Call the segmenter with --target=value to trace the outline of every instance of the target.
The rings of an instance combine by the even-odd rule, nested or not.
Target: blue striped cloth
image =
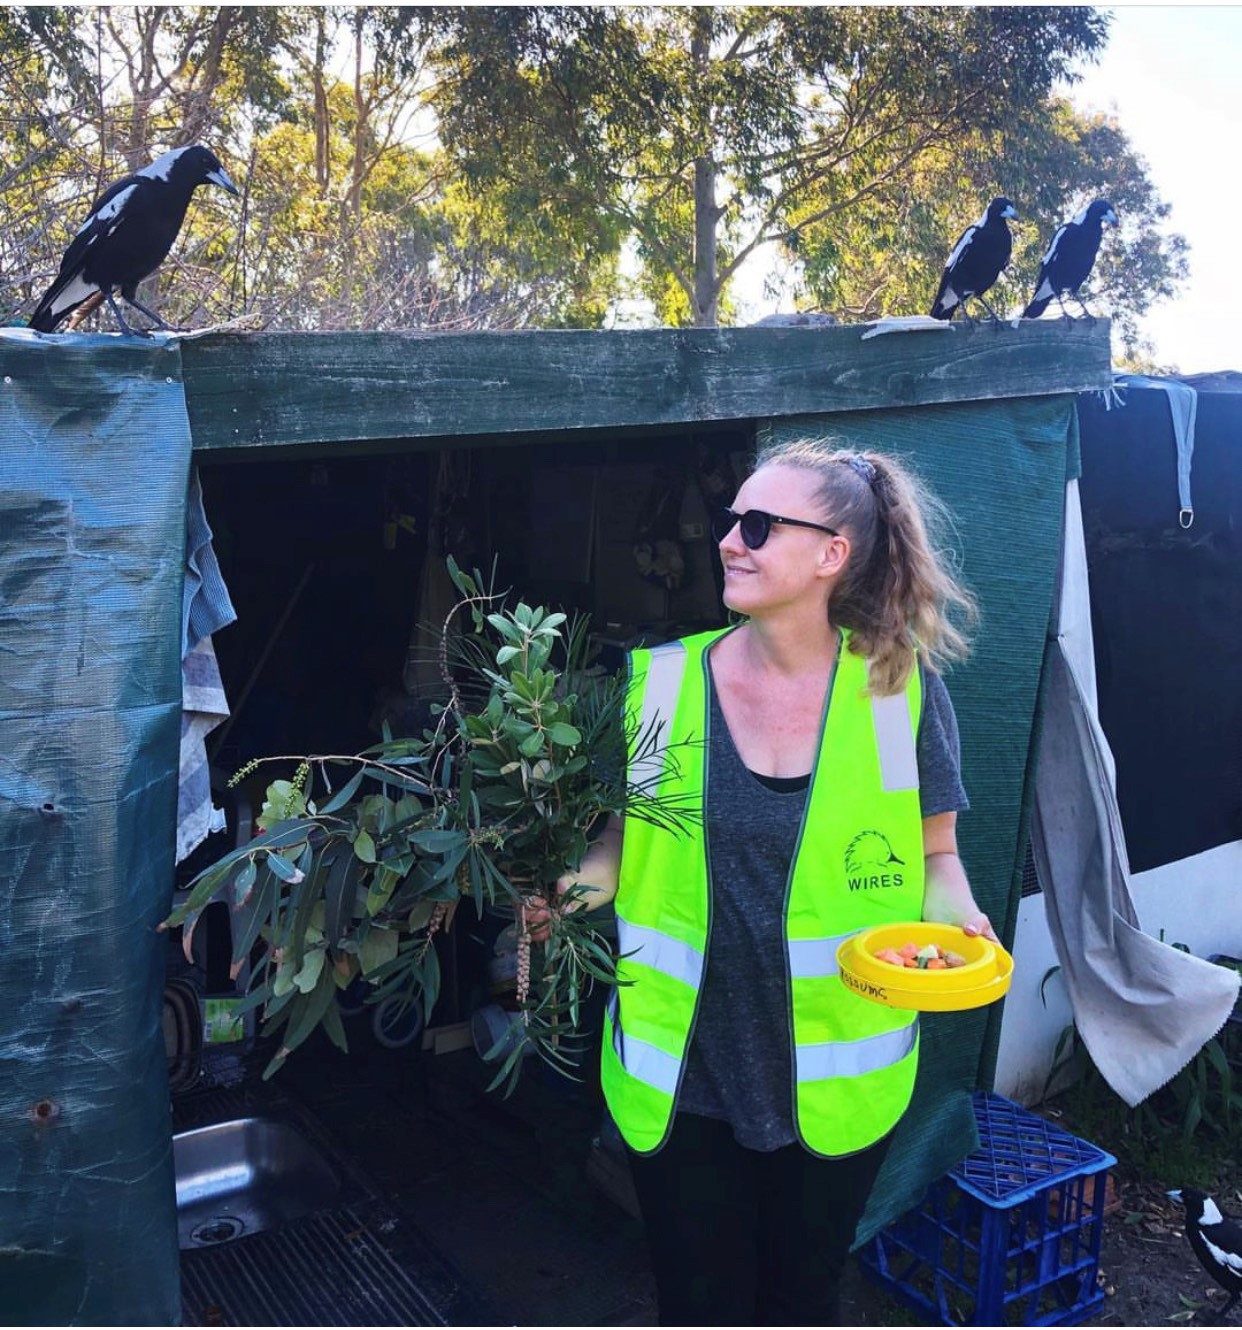
[[[213,806],[205,741],[208,734],[228,717],[229,709],[210,635],[237,619],[211,543],[212,535],[205,512],[198,470],[192,468],[187,499],[186,526],[186,562],[182,614],[182,715],[176,843],[176,859],[179,863],[212,832],[225,829],[224,813]]]

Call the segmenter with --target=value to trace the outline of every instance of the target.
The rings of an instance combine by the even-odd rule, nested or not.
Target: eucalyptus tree
[[[477,191],[504,183],[538,190],[545,206],[574,215],[605,216],[634,237],[653,291],[665,290],[665,313],[703,326],[717,323],[725,285],[751,253],[774,242],[794,246],[803,232],[857,214],[892,182],[911,178],[928,152],[948,151],[973,134],[1017,130],[1079,61],[1100,51],[1107,33],[1104,15],[1087,7],[536,7],[440,10],[444,34],[437,58],[442,77],[436,95],[443,140]]]
[[[784,247],[794,266],[799,301],[858,320],[927,309],[953,238],[979,214],[984,201],[999,189],[1019,203],[1020,218],[1010,224],[1014,237],[1013,259],[995,287],[996,299],[1016,313],[1029,299],[1041,258],[1056,227],[1098,196],[1111,200],[1122,223],[1103,243],[1088,288],[1098,299],[1097,308],[1113,316],[1124,356],[1133,357],[1141,350],[1137,320],[1155,301],[1171,296],[1187,275],[1187,241],[1169,228],[1170,206],[1162,200],[1122,127],[1110,116],[1079,113],[1064,98],[1050,98],[1026,116],[1022,127],[971,132],[952,146],[923,154],[910,172],[884,183],[846,216],[816,220],[800,228]],[[812,193],[803,206],[814,214],[818,201]]]

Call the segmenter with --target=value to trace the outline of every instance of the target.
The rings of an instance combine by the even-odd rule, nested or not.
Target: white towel
[[[1061,965],[1079,1034],[1104,1079],[1133,1107],[1170,1080],[1225,1023],[1237,999],[1240,977],[1232,970],[1203,961],[1142,932],[1129,889],[1129,866],[1114,784],[1112,756],[1096,713],[1093,678],[1086,676],[1091,644],[1085,609],[1086,568],[1075,484],[1069,490],[1057,638],[1049,647],[1047,688],[1036,777],[1031,849],[1044,894],[1050,932]]]

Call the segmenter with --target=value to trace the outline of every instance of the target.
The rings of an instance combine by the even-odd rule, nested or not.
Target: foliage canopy
[[[176,251],[154,283],[168,317],[200,320],[255,310],[283,328],[602,326],[625,296],[647,296],[661,322],[710,324],[731,319],[730,280],[758,250],[788,267],[799,303],[852,317],[925,309],[952,241],[995,192],[1014,198],[1022,215],[1007,295],[1022,300],[1052,228],[1097,193],[1111,197],[1123,219],[1122,235],[1104,249],[1096,287],[1132,345],[1136,318],[1185,277],[1185,241],[1167,230],[1167,211],[1120,125],[1075,114],[1057,90],[1104,47],[1107,19],[1095,8],[1001,6],[629,7],[140,6],[0,11],[0,259],[12,312],[30,308],[91,201],[104,185],[171,145],[207,140],[245,190],[242,206],[201,190]],[[638,266],[636,280],[625,277],[626,249]]]

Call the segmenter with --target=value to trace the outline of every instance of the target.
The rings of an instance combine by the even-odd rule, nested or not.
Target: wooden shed
[[[214,643],[236,718],[215,758],[224,766],[267,752],[356,751],[375,740],[374,719],[421,697],[417,628],[435,597],[441,556],[498,568],[501,585],[590,612],[605,652],[720,623],[718,570],[705,516],[760,437],[821,433],[903,455],[948,507],[954,559],[983,609],[972,659],[947,678],[961,727],[969,811],[959,821],[962,853],[983,908],[1011,932],[1026,852],[1031,744],[1060,545],[1066,479],[1078,471],[1075,394],[1110,385],[1108,324],[1049,321],[996,325],[441,334],[277,333],[135,340],[6,330],[0,344],[0,917],[5,963],[0,979],[0,1144],[20,1183],[0,1190],[0,1284],[18,1320],[166,1325],[179,1319],[176,1233],[161,1004],[168,940],[155,932],[174,891],[188,483],[197,468],[219,563],[239,617]],[[865,1222],[872,1229],[899,1212],[972,1145],[968,1091],[991,1082],[1001,1012],[996,1008],[927,1021],[919,1088]]]

